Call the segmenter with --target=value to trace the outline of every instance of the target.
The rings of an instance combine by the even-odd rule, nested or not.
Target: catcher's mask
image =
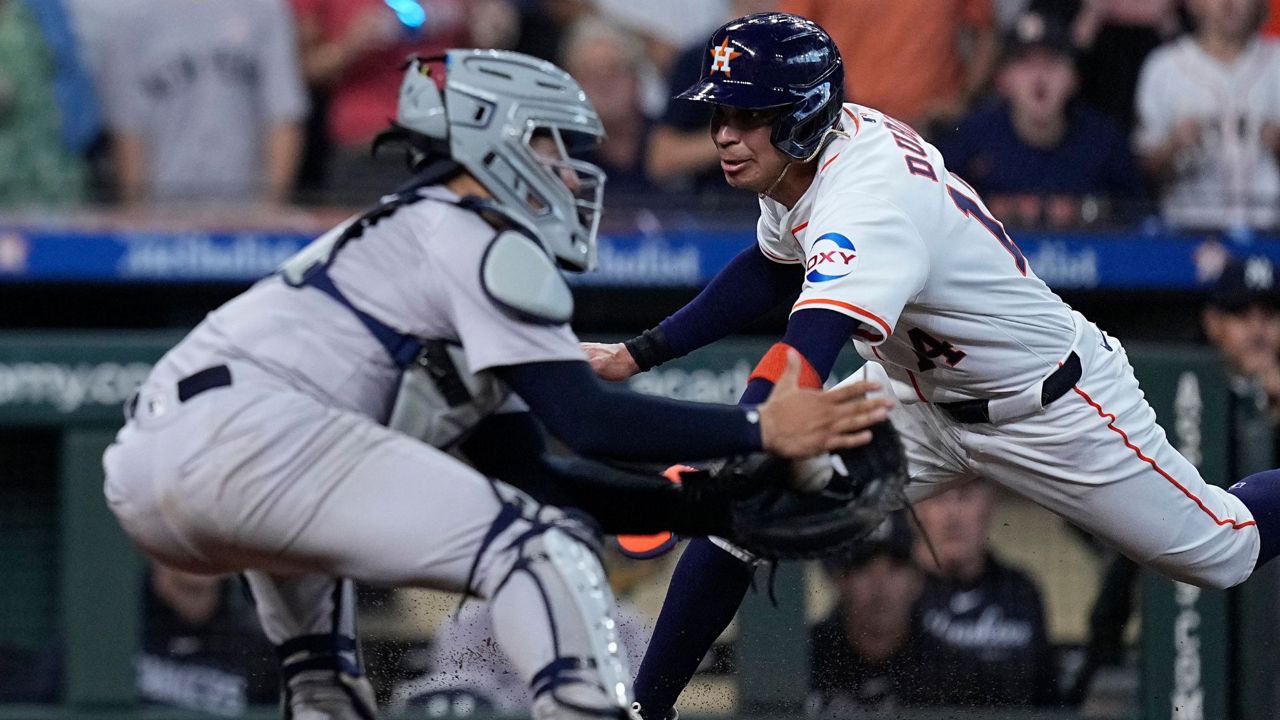
[[[412,169],[420,171],[461,166],[489,191],[500,208],[531,229],[562,268],[577,271],[593,269],[596,258],[596,234],[600,217],[605,172],[595,165],[573,158],[574,153],[596,146],[605,135],[600,118],[576,80],[555,65],[517,52],[493,50],[453,49],[441,58],[410,58],[401,88],[396,121],[375,141],[374,148],[392,139],[407,145]],[[444,62],[443,94],[430,70],[431,62]]]

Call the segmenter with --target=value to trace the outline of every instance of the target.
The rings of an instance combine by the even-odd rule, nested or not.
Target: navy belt
[[[206,391],[217,388],[229,386],[233,383],[230,371],[226,365],[216,365],[197,372],[176,382],[178,402],[185,402]],[[130,398],[126,406],[126,418],[131,419],[135,414],[138,402],[139,395],[136,391]]]
[[[1046,407],[1064,395],[1078,382],[1082,374],[1082,367],[1080,359],[1076,353],[1072,352],[1059,368],[1047,377],[1043,382],[1040,399],[1041,407]],[[969,424],[990,422],[988,399],[937,403],[938,407],[944,410],[957,422]]]

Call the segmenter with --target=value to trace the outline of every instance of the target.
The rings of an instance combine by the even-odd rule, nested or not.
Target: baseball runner
[[[581,459],[547,459],[538,422],[584,456],[665,462],[767,450],[796,459],[865,443],[890,403],[863,397],[870,385],[825,393],[798,387],[798,358],[772,399],[754,408],[673,402],[609,388],[594,376],[569,325],[573,300],[557,267],[582,271],[592,266],[603,173],[568,155],[576,140],[597,141],[603,134],[597,115],[574,80],[553,65],[514,53],[458,49],[447,53],[443,94],[421,61],[411,62],[402,88],[397,123],[381,140],[404,143],[417,175],[412,182],[315,241],[273,274],[214,312],[161,359],[126,409],[127,421],[104,457],[106,499],[131,538],[155,559],[196,573],[246,572],[266,634],[278,649],[286,715],[297,720],[373,718],[375,709],[357,647],[351,579],[382,585],[435,587],[487,598],[496,636],[532,690],[534,718],[626,717],[631,703],[630,678],[611,616],[612,598],[595,555],[596,528],[579,512],[562,511],[492,477],[502,477],[545,496],[548,485],[569,495],[608,531],[734,532],[725,507],[744,479],[733,475],[680,490],[660,478],[628,474]],[[635,425],[652,429],[647,435],[625,431]],[[471,458],[471,468],[445,450]]]
[[[733,20],[711,35],[700,81],[676,97],[713,105],[711,132],[728,184],[760,194],[758,246],[741,252],[694,300],[655,328],[624,344],[587,346],[588,356],[601,376],[618,380],[714,341],[799,292],[782,341],[769,351],[752,374],[742,401],[752,404],[767,396],[789,347],[805,357],[804,383],[820,387],[843,344],[851,339],[868,364],[858,374],[885,382],[900,403],[890,416],[905,445],[912,500],[937,492],[949,484],[982,476],[1038,503],[1108,542],[1132,558],[1184,583],[1223,588],[1240,583],[1280,549],[1280,472],[1253,475],[1227,490],[1208,485],[1167,440],[1133,375],[1122,344],[1054,296],[971,187],[947,169],[939,152],[906,125],[874,109],[842,101],[842,59],[827,33],[808,19],[767,12]],[[645,718],[666,717],[705,652],[731,619],[751,579],[750,558],[728,544],[695,539],[682,556],[635,684]]]

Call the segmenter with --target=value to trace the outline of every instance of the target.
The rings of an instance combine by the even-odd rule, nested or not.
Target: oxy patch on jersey
[[[844,235],[832,232],[824,234],[815,240],[810,250],[806,265],[806,281],[813,283],[827,282],[845,277],[853,271],[856,265],[858,256],[854,244]]]

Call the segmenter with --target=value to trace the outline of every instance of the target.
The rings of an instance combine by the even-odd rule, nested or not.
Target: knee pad
[[[598,537],[588,520],[552,507],[541,506],[517,491],[508,488],[507,498],[519,509],[518,517],[504,507],[488,536],[493,539],[481,550],[475,588],[492,602],[494,631],[500,641],[504,636],[529,633],[531,624],[538,623],[549,633],[555,657],[534,672],[529,684],[534,698],[535,719],[625,718],[632,702],[631,678],[613,614],[614,598],[597,555]],[[520,603],[520,628],[498,610],[500,604]],[[522,648],[503,646],[519,667]]]

